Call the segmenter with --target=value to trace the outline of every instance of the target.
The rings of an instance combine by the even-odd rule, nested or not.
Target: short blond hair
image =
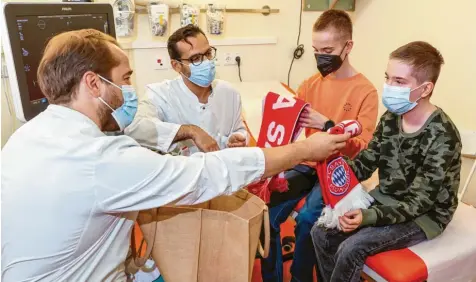
[[[338,10],[328,10],[322,13],[315,23],[313,27],[314,32],[326,30],[330,28],[334,29],[340,34],[343,39],[347,40],[351,40],[352,38],[353,29],[352,22],[349,16],[346,12]]]
[[[435,84],[437,81],[440,73],[441,67],[444,63],[443,57],[439,51],[429,43],[421,41],[414,41],[398,48],[390,54],[390,59],[395,59],[412,66],[412,76],[416,78],[419,83],[422,83],[429,80]]]

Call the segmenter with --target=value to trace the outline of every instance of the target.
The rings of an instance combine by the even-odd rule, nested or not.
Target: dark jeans
[[[292,281],[307,282],[313,282],[313,272],[316,262],[310,232],[314,224],[321,213],[323,207],[323,203],[320,186],[317,182],[311,191],[298,197],[284,201],[277,205],[270,207],[269,211],[270,221],[270,249],[269,256],[261,261],[261,269],[263,282],[283,282],[283,262],[280,229],[280,225],[285,222],[297,204],[302,198],[307,197],[306,202],[296,218],[295,236],[296,240],[294,250],[294,256],[291,271],[293,277]],[[296,175],[297,172],[291,170],[285,173],[285,177],[288,179]]]
[[[355,281],[360,281],[360,275],[367,257],[382,252],[409,247],[426,240],[425,234],[419,226],[413,222],[404,223],[380,227],[366,227],[350,233],[346,233],[340,232],[336,229],[326,230],[316,225],[313,227],[311,233],[318,264],[318,282],[334,281],[338,282]]]

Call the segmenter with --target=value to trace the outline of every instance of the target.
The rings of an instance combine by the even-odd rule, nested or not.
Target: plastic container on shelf
[[[183,3],[180,7],[180,22],[182,27],[192,24],[192,25],[199,26],[200,7],[196,5],[189,4]]]
[[[223,35],[225,28],[225,14],[226,10],[225,5],[209,4],[207,9],[206,18],[207,32],[211,35]]]
[[[168,32],[169,16],[169,5],[159,2],[155,1],[149,3],[148,7],[149,21],[150,29],[152,36],[158,37],[162,37],[167,36]]]
[[[129,37],[133,36],[134,26],[134,22],[135,8],[134,3],[130,0],[116,0],[113,5],[114,16],[115,18],[116,35],[119,37]]]

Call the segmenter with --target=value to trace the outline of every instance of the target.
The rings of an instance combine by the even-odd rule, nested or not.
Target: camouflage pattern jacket
[[[379,185],[369,193],[377,200],[369,209],[363,211],[363,221],[361,226],[371,225],[380,226],[400,223],[413,220],[422,228],[428,239],[438,236],[446,227],[451,220],[458,204],[457,192],[460,180],[461,156],[461,138],[455,125],[441,109],[437,109],[428,119],[424,125],[419,131],[410,134],[404,133],[401,127],[401,117],[386,111],[382,116],[368,148],[360,153],[353,161],[347,160],[353,169],[359,181],[367,180],[378,167]]]

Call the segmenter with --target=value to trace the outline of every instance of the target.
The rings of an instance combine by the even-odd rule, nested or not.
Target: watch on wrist
[[[327,132],[326,131],[335,126],[335,122],[329,119],[329,120],[325,122],[323,130],[323,131]]]

